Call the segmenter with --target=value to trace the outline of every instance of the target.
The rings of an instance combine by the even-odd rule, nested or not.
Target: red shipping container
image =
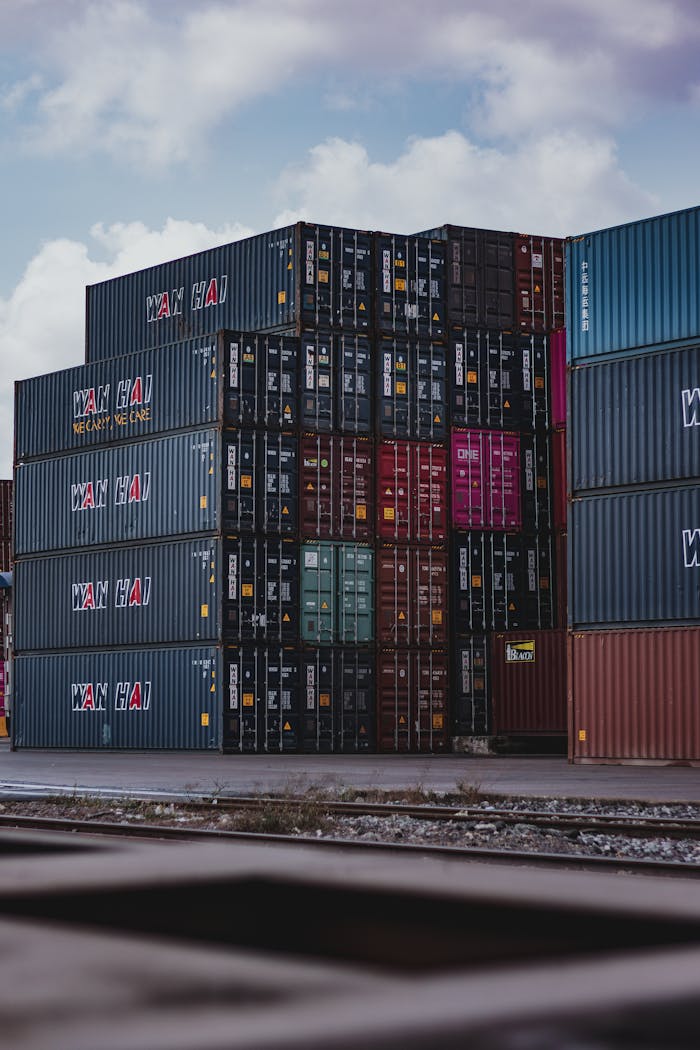
[[[300,443],[301,462],[300,477],[300,533],[305,538],[362,540],[373,537],[374,493],[373,450],[371,441],[367,438],[323,435],[304,435]]]
[[[551,333],[550,340],[550,373],[551,395],[551,422],[553,428],[565,427],[567,422],[566,383],[566,329],[560,329]]]
[[[567,481],[566,468],[566,430],[558,430],[553,432],[551,437],[552,447],[553,475],[553,523],[555,529],[566,530],[568,521]]]
[[[378,549],[376,559],[377,599],[376,607],[377,623],[377,639],[380,644],[396,646],[441,646],[447,643],[447,609],[448,557],[446,551],[432,548],[385,546]]]
[[[499,633],[492,636],[491,667],[493,724],[494,733],[525,735],[565,734],[567,730],[567,675],[566,668],[567,634],[562,630]]]
[[[11,543],[10,539],[0,540],[0,571],[10,571],[12,567],[11,550]]]
[[[556,625],[563,629],[567,627],[568,609],[567,564],[567,532],[560,532],[555,535],[555,576],[556,598]]]
[[[378,657],[377,688],[378,731],[378,750],[385,752],[438,752],[447,750],[449,745],[448,726],[448,713],[449,677],[447,652],[438,649],[418,650],[381,650]]]
[[[518,435],[501,431],[471,429],[452,433],[452,520],[454,528],[463,529],[505,530],[522,528],[520,470],[520,439]]]
[[[381,441],[377,447],[377,536],[382,539],[395,542],[441,543],[447,538],[447,450],[442,446],[420,442],[398,441]]]
[[[700,762],[700,708],[697,685],[700,680],[700,627],[637,629],[577,632],[569,636],[569,702],[570,708],[569,757],[578,762]]]
[[[562,327],[564,323],[564,241],[520,234],[515,239],[516,327],[523,331],[547,331]]]
[[[12,480],[0,480],[0,541],[9,540],[12,534],[12,506],[13,484]]]

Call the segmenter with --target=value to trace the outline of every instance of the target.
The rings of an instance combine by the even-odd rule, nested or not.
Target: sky
[[[85,285],[301,219],[408,233],[446,223],[564,236],[700,204],[700,3],[695,0],[402,0],[400,4],[359,0],[0,0],[0,477],[11,477],[13,381],[83,362]]]

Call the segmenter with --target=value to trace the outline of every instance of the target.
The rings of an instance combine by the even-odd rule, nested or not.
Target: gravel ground
[[[142,823],[208,829],[248,831],[421,845],[436,845],[607,857],[615,859],[647,859],[700,864],[700,841],[659,838],[634,838],[585,829],[565,831],[542,829],[528,823],[525,815],[521,824],[504,824],[493,811],[501,809],[557,815],[573,814],[700,819],[700,805],[651,805],[621,802],[519,798],[481,800],[477,802],[446,796],[440,799],[433,795],[424,800],[426,805],[459,804],[480,810],[473,820],[432,820],[400,815],[378,816],[334,816],[324,812],[323,799],[310,798],[305,806],[297,799],[287,799],[282,811],[272,807],[258,811],[218,809],[216,800],[207,810],[193,810],[167,803],[160,804],[75,797],[0,803],[0,815],[20,815],[137,824]],[[383,800],[399,803],[407,799],[397,796]],[[419,800],[410,798],[412,806]]]

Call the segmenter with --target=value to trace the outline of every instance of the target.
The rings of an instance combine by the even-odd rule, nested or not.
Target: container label
[[[519,642],[507,642],[505,648],[505,663],[535,663],[535,640],[528,640]]]
[[[581,303],[580,312],[581,332],[585,333],[589,331],[589,323],[590,319],[589,310],[589,264],[585,259],[581,264],[581,276],[580,285]]]
[[[700,527],[692,530],[683,530],[683,539],[684,563],[686,568],[700,567]]]
[[[304,564],[305,568],[311,568],[315,569],[318,568],[319,560],[319,556],[317,551],[305,551],[304,556]]]
[[[681,391],[683,412],[683,427],[700,426],[700,387]]]

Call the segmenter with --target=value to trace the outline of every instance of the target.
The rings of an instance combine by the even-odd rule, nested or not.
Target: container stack
[[[569,687],[572,713],[571,756],[578,762],[635,760],[700,761],[700,731],[696,687],[700,674],[700,211],[696,208],[575,238],[567,244],[568,288],[567,323],[570,401],[569,451],[571,467]]]
[[[13,485],[12,480],[0,480],[0,572],[10,572],[12,567],[12,519]]]
[[[550,333],[563,324],[563,242],[510,233],[446,226],[427,232],[443,239],[447,247],[450,399],[450,433],[452,593],[450,639],[453,667],[453,735],[466,746],[474,746],[474,738],[516,734],[565,733],[565,635],[550,637],[557,615],[554,576],[555,539],[552,494],[552,425]],[[554,658],[557,674],[548,673]]]
[[[9,594],[10,580],[6,575],[0,582],[0,737],[7,736],[6,705],[6,697],[8,682],[8,658],[6,654],[9,636]],[[0,573],[9,574],[12,568],[12,501],[13,486],[11,480],[0,480]]]

